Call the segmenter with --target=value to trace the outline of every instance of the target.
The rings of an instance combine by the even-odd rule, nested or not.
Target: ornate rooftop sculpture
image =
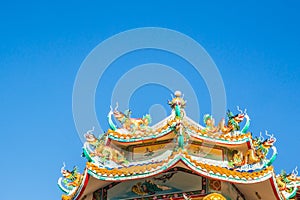
[[[209,114],[204,115],[203,126],[188,118],[184,110],[186,103],[180,91],[176,91],[174,96],[168,103],[172,110],[170,116],[151,127],[151,117],[147,114],[140,118],[133,118],[130,110],[120,112],[117,106],[109,111],[108,118],[110,129],[99,137],[94,135],[93,130],[88,131],[85,135],[86,141],[83,148],[84,155],[87,159],[86,168],[81,176],[75,167],[73,171],[62,170],[63,177],[59,179],[59,186],[65,194],[64,199],[142,199],[200,199],[228,199],[232,198],[247,199],[259,198],[264,199],[290,199],[295,195],[300,184],[297,168],[290,175],[284,172],[276,176],[272,165],[277,155],[277,151],[275,145],[276,139],[273,134],[265,133],[266,140],[260,132],[260,137],[255,137],[248,131],[250,124],[250,118],[245,110],[243,111],[238,108],[236,114],[228,110],[227,117],[223,119],[216,125],[213,117]],[[178,190],[179,184],[171,180],[180,180],[189,176],[193,180],[199,179],[201,187],[195,188],[187,183],[180,186],[182,190]],[[95,191],[84,189],[88,187],[93,188],[90,184],[98,185],[99,190]],[[234,193],[223,190],[220,186],[228,188]],[[131,188],[130,191],[121,192],[122,188]],[[253,189],[257,190],[251,194],[246,191]],[[211,183],[209,187],[205,186],[207,182]],[[118,192],[113,189],[119,187]],[[115,186],[118,182],[119,186]]]

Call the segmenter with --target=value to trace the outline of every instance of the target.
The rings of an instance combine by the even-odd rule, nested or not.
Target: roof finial
[[[174,92],[175,96],[177,97],[181,97],[182,94],[181,91],[178,90]]]

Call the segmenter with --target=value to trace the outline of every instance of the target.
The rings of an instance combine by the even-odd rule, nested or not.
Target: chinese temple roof
[[[227,115],[227,120],[223,119],[216,126],[212,116],[208,114],[204,116],[204,126],[197,123],[187,117],[184,109],[187,104],[178,90],[174,98],[168,102],[172,110],[171,115],[154,126],[149,126],[151,119],[150,115],[146,115],[141,118],[131,118],[131,110],[123,112],[111,108],[108,117],[110,129],[100,137],[96,137],[91,130],[85,134],[86,142],[83,148],[84,155],[88,160],[85,171],[81,175],[75,167],[72,171],[61,169],[63,177],[59,179],[58,184],[65,194],[62,199],[79,199],[82,195],[92,191],[93,185],[102,186],[106,185],[110,182],[119,182],[150,177],[169,170],[175,166],[179,166],[190,170],[202,176],[235,184],[242,191],[262,184],[269,187],[273,199],[289,199],[296,195],[297,189],[300,185],[297,168],[290,174],[283,172],[279,175],[275,174],[272,164],[277,156],[277,151],[274,145],[276,138],[266,132],[267,140],[262,135],[255,137],[248,131],[250,124],[250,118],[246,112],[239,109],[239,114],[234,114],[228,110]]]

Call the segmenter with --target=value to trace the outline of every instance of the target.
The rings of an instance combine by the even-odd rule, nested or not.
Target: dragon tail
[[[113,112],[111,109],[110,112],[109,111],[107,118],[108,116],[108,122],[111,129],[115,131],[117,129],[115,124],[113,123],[112,118]]]
[[[246,113],[245,117],[247,121],[246,122],[246,123],[241,131],[243,134],[247,133],[248,130],[250,125],[250,118]]]
[[[267,166],[269,166],[273,163],[276,158],[278,153],[276,147],[274,146],[271,147],[273,151],[273,153],[267,164]]]

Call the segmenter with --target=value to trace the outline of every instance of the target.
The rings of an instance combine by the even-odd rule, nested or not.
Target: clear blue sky
[[[179,31],[193,38],[205,48],[217,65],[223,78],[227,94],[227,106],[232,110],[238,105],[247,109],[252,121],[251,130],[255,135],[267,129],[277,137],[276,145],[279,153],[275,166],[278,173],[283,168],[290,172],[297,164],[300,168],[299,150],[300,138],[299,126],[300,122],[299,90],[300,84],[300,12],[300,4],[299,0],[275,1],[254,1],[250,2],[230,1],[214,1],[210,3],[199,3],[192,1],[165,3],[161,1],[155,1],[124,3],[114,1],[110,3],[101,3],[93,1],[13,1],[1,2],[0,11],[0,125],[1,136],[0,145],[2,154],[1,165],[0,199],[7,200],[25,199],[30,200],[51,200],[60,198],[61,193],[56,184],[63,160],[70,168],[77,164],[82,172],[86,160],[80,157],[82,144],[77,134],[72,115],[72,91],[76,74],[83,60],[93,48],[108,37],[128,29],[149,26],[165,27]],[[142,91],[137,91],[133,97],[131,106],[135,113],[144,113],[143,107],[136,104],[143,99]],[[109,94],[110,86],[104,83],[97,89],[97,101]],[[156,52],[144,52],[153,59],[163,62],[165,56]],[[99,109],[97,115],[101,123],[105,123],[107,111]],[[118,68],[112,68],[106,76],[120,73]],[[169,98],[169,91],[161,89],[161,94],[166,96],[163,101]],[[144,88],[150,94],[156,89],[149,86]],[[149,60],[137,59],[136,64],[142,64]],[[206,111],[207,100],[203,100],[203,112]],[[203,91],[203,97],[208,98],[207,91]],[[189,74],[189,67],[182,72]],[[164,62],[170,63],[175,62],[171,59]],[[130,56],[126,59],[130,64]]]

